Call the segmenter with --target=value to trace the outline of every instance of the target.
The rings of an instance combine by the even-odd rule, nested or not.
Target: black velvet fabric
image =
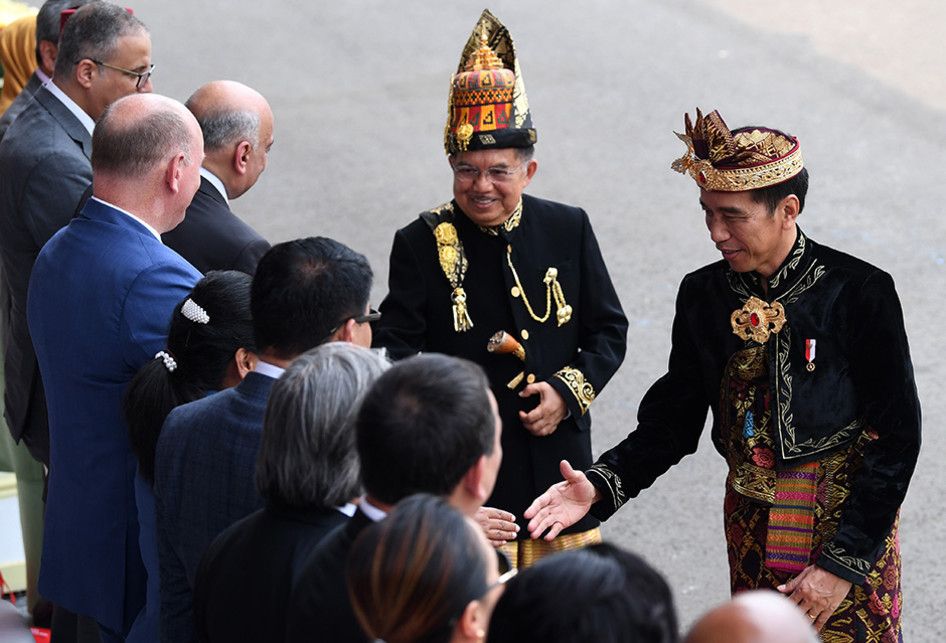
[[[891,275],[865,262],[809,240],[799,229],[793,249],[780,268],[764,283],[756,274],[734,273],[723,260],[685,276],[677,298],[668,371],[646,392],[639,409],[637,430],[600,457],[588,476],[605,498],[594,506],[591,513],[603,521],[682,458],[696,450],[708,408],[713,410],[712,437],[718,451],[724,452],[717,412],[723,368],[734,352],[753,344],[734,335],[729,318],[750,296],[784,305],[787,320],[780,332],[766,343],[773,395],[777,467],[808,462],[847,446],[866,430],[877,435],[866,448],[863,465],[847,499],[838,531],[817,564],[851,581],[859,581],[877,555],[903,501],[919,452],[921,416],[901,307]],[[816,340],[815,369],[809,371],[805,353],[806,338]]]

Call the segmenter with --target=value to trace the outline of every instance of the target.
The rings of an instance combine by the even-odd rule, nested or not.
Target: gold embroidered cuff
[[[577,369],[569,366],[561,369],[553,375],[564,383],[577,400],[582,415],[585,414],[596,396],[595,390],[591,383],[587,382],[583,373]]]
[[[610,498],[606,498],[611,502],[615,512],[626,502],[627,498],[623,489],[622,480],[619,476],[604,465],[599,463],[594,465],[585,472],[587,477],[591,474],[597,475],[607,488],[610,493]],[[600,490],[600,487],[596,486]]]

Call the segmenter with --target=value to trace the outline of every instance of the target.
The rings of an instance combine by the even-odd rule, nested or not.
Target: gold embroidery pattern
[[[496,226],[490,227],[482,226],[478,226],[481,231],[492,236],[498,236],[500,227],[507,233],[512,231],[518,227],[521,221],[523,206],[521,198],[516,207],[507,219],[502,223]]]
[[[583,373],[578,369],[571,367],[564,367],[555,373],[554,376],[566,384],[571,392],[577,400],[582,415],[585,414],[596,396],[595,390],[591,383],[587,382]]]
[[[734,334],[746,341],[750,340],[763,344],[768,341],[771,334],[778,333],[786,322],[784,307],[778,302],[767,303],[752,295],[741,309],[734,311],[731,315],[731,325]]]
[[[782,279],[787,278],[789,272],[797,267],[803,256],[806,246],[806,237],[798,230],[799,237],[797,246],[792,253],[791,258],[774,277],[770,281],[770,287],[774,288],[778,287]]]
[[[456,332],[464,332],[469,330],[474,326],[468,312],[466,294],[462,285],[468,265],[466,256],[454,225],[448,221],[443,221],[434,228],[434,234],[437,245],[439,263],[444,274],[453,289],[451,296],[454,327]],[[446,206],[442,206],[434,211],[438,215]]]
[[[623,489],[622,480],[618,475],[602,464],[595,464],[589,469],[587,473],[593,473],[598,475],[608,488],[611,494],[611,501],[615,510],[619,509],[626,501],[626,495]]]
[[[871,569],[871,565],[870,561],[850,555],[849,556],[844,548],[827,541],[824,546],[824,554],[841,565],[856,573],[867,575]]]

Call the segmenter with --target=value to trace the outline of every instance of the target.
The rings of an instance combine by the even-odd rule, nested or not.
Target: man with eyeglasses
[[[452,81],[445,147],[454,176],[452,201],[426,212],[395,235],[390,264],[389,293],[382,304],[375,342],[398,360],[421,351],[449,353],[478,363],[486,371],[504,423],[503,444],[505,455],[495,491],[479,517],[494,546],[505,544],[512,560],[525,567],[547,553],[601,540],[596,519],[581,521],[552,543],[523,540],[526,530],[521,515],[536,494],[559,479],[559,461],[573,457],[591,466],[589,406],[624,360],[627,323],[585,211],[522,194],[539,167],[532,157],[536,137],[512,41],[506,28],[488,11],[482,14],[462,54],[460,66]]]
[[[44,396],[25,317],[27,287],[35,259],[46,241],[73,217],[92,178],[90,159],[93,126],[109,104],[124,96],[139,92],[150,92],[151,42],[145,25],[123,8],[107,2],[96,2],[79,8],[68,21],[62,33],[53,78],[37,91],[33,100],[10,126],[0,145],[0,253],[11,302],[10,321],[5,339],[5,414],[15,440],[23,439],[34,458],[49,465],[48,431]]]

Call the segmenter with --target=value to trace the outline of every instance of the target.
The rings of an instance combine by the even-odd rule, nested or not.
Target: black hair
[[[349,318],[364,314],[368,301],[373,275],[370,265],[363,255],[332,239],[321,237],[310,237],[276,244],[261,259],[253,279],[251,304],[256,342],[261,350],[270,350],[280,359],[290,359],[326,341],[333,330]]]
[[[509,582],[493,613],[487,643],[559,643],[676,643],[679,639],[677,620],[670,589],[663,577],[638,556],[609,544],[601,544],[553,555],[522,571]]]
[[[809,175],[805,167],[799,173],[783,182],[763,188],[751,190],[749,194],[753,202],[766,205],[769,213],[773,213],[780,202],[786,197],[793,194],[799,199],[799,214],[803,210],[809,182]]]
[[[399,362],[380,377],[366,395],[356,422],[357,448],[362,468],[362,482],[368,493],[381,502],[393,504],[413,493],[450,494],[478,459],[493,452],[495,436],[494,416],[489,402],[487,378],[478,365],[460,358],[428,353]]]
[[[401,501],[384,520],[363,530],[352,546],[346,572],[349,594],[355,614],[370,637],[393,643],[449,643],[457,621],[470,601],[477,600],[487,592],[487,565],[496,565],[496,557],[484,558],[484,547],[467,519],[440,497],[418,494]]]
[[[170,411],[177,406],[204,396],[207,392],[220,389],[238,347],[255,352],[250,314],[250,276],[238,271],[211,271],[195,285],[189,296],[175,307],[170,321],[166,352],[174,362],[174,370],[169,369],[163,358],[157,357],[146,363],[131,381],[123,399],[123,412],[128,425],[131,444],[143,476],[150,484],[153,480],[155,450],[162,425]],[[205,323],[194,321],[183,314],[182,309],[186,301],[191,301],[202,309],[210,320]]]

